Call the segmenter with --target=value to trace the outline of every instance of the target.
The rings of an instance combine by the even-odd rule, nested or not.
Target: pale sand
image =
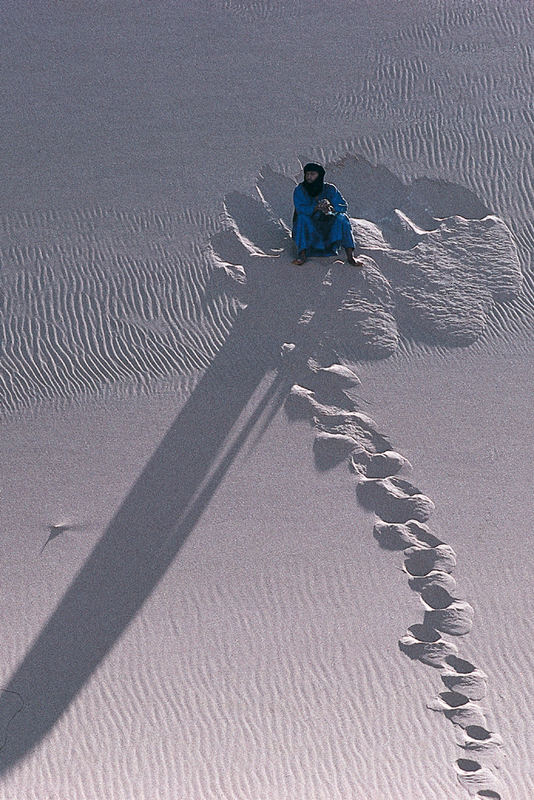
[[[422,620],[423,606],[401,571],[402,553],[382,551],[372,536],[373,515],[362,513],[356,501],[354,478],[344,466],[319,475],[313,468],[311,431],[301,422],[289,424],[280,413],[253,452],[242,451],[162,583],[124,636],[23,770],[6,779],[6,797],[15,791],[31,797],[34,785],[44,781],[65,793],[83,790],[83,796],[98,796],[101,785],[118,797],[170,791],[178,784],[185,795],[212,796],[245,792],[254,797],[269,775],[272,796],[282,796],[288,786],[297,796],[312,792],[316,796],[397,797],[399,784],[412,796],[462,796],[450,765],[461,755],[454,726],[426,710],[443,687],[438,671],[406,659],[396,644],[409,625]],[[458,593],[476,608],[474,631],[459,643],[460,651],[488,675],[488,693],[481,703],[492,726],[506,742],[506,757],[500,761],[505,784],[517,796],[529,796],[528,745],[531,731],[516,695],[524,692],[519,675],[529,670],[528,634],[507,616],[528,601],[520,587],[528,585],[528,536],[533,510],[524,501],[520,465],[529,463],[534,442],[517,431],[529,402],[525,356],[503,356],[479,356],[468,377],[456,358],[380,365],[360,371],[369,408],[416,467],[411,475],[436,502],[431,528],[456,549]],[[154,427],[124,454],[131,472],[141,465],[148,443],[165,428],[162,402],[148,413],[145,400],[122,406],[64,412],[62,432],[70,447],[56,435],[35,465],[35,429],[26,422],[6,425],[7,442],[32,430],[18,462],[50,471],[34,496],[35,510],[25,518],[33,530],[33,546],[9,562],[11,586],[25,586],[25,593],[4,610],[7,650],[21,656],[97,539],[95,529],[67,532],[38,558],[46,517],[59,520],[59,510],[75,507],[101,525],[119,495],[103,489],[117,468],[117,440],[122,428],[152,418]],[[5,486],[6,529],[15,528],[27,502],[14,476]],[[87,420],[100,439],[83,473],[76,455],[85,440]],[[472,404],[472,393],[492,364],[497,367],[495,388]],[[513,412],[504,416],[502,388],[515,385]],[[69,765],[56,756],[74,736],[78,742]],[[13,626],[13,615],[24,604],[29,609],[25,625]],[[457,403],[456,425],[450,425],[450,408]],[[22,715],[13,721],[11,730],[21,729]],[[513,548],[503,537],[515,533]]]
[[[478,797],[526,800],[533,794],[532,757],[529,536],[534,514],[530,498],[533,287],[532,280],[532,13],[527,3],[420,3],[357,5],[207,0],[193,5],[117,3],[92,9],[4,6],[7,53],[1,240],[2,560],[2,798],[222,798],[407,800]],[[289,271],[290,195],[302,162],[314,158],[329,162],[328,177],[347,195],[354,228],[367,255],[363,277],[329,260],[310,263],[301,275]],[[346,402],[337,383],[298,360],[303,352],[324,364],[357,359],[356,415],[342,416],[321,406]],[[294,381],[318,394],[296,388],[285,412],[281,407]],[[432,562],[439,569],[433,580],[421,575]],[[400,477],[384,478],[407,458]]]

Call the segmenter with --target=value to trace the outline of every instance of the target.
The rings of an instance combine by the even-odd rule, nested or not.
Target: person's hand
[[[324,198],[317,202],[316,209],[320,211],[325,214],[329,214],[334,212],[334,208],[328,199]]]

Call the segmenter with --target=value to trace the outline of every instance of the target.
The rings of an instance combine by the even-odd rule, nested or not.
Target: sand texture
[[[3,51],[0,228],[0,521],[3,539],[1,570],[0,800],[482,800],[529,800],[534,796],[532,603],[534,306],[533,7],[525,0],[368,1],[228,0],[29,4],[6,0],[0,12]],[[320,161],[346,200],[361,266],[348,266],[343,252],[293,265],[292,194],[306,161]]]

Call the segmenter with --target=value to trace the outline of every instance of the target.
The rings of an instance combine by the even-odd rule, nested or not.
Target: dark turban
[[[310,196],[314,197],[320,194],[323,189],[325,171],[324,167],[316,163],[310,162],[305,165],[303,169],[304,173],[314,171],[318,173],[318,177],[311,183],[309,183],[304,180],[301,184]]]

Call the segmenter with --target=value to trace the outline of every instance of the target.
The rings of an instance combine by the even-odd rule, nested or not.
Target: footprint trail
[[[474,608],[459,595],[453,574],[457,561],[454,549],[434,533],[428,523],[434,509],[434,502],[418,488],[399,474],[411,470],[409,460],[394,450],[387,436],[382,433],[373,419],[357,410],[357,402],[350,399],[350,390],[360,386],[357,376],[344,365],[333,363],[321,368],[312,357],[307,363],[308,369],[292,387],[286,400],[286,410],[291,419],[308,419],[315,430],[313,452],[317,467],[324,471],[346,462],[356,478],[356,495],[361,505],[375,513],[373,536],[384,550],[403,552],[403,567],[410,588],[419,594],[422,606],[422,621],[414,623],[399,640],[399,649],[411,659],[439,670],[444,689],[428,702],[428,708],[442,714],[455,727],[457,747],[466,754],[456,759],[454,767],[459,782],[470,795],[500,800],[497,755],[503,744],[501,737],[490,729],[483,709],[478,702],[486,696],[488,678],[483,671],[460,656],[456,640],[470,632],[474,617]],[[333,403],[333,397],[343,400],[338,407]]]
[[[355,271],[332,257],[307,261],[305,279],[290,265],[293,257],[287,201],[295,183],[265,167],[256,184],[259,199],[233,195],[224,204],[230,228],[211,237],[211,250],[218,269],[217,289],[237,298],[242,308],[261,299],[279,280],[278,297],[284,298],[292,286],[299,294],[306,293],[311,282],[320,280],[292,330],[280,334],[280,361],[276,367],[286,394],[285,409],[290,420],[308,420],[314,430],[313,455],[317,469],[324,472],[346,462],[355,479],[355,499],[375,516],[373,535],[381,549],[402,554],[402,567],[409,588],[421,596],[421,620],[413,623],[398,642],[401,653],[438,671],[443,684],[427,705],[451,723],[459,753],[453,767],[461,785],[472,797],[504,800],[497,775],[502,738],[490,727],[480,702],[486,697],[487,677],[483,670],[460,656],[459,642],[472,628],[475,610],[459,591],[454,576],[456,555],[452,547],[428,525],[435,507],[431,498],[404,477],[413,467],[371,418],[361,411],[360,379],[346,363],[389,357],[403,343],[410,351],[417,342],[423,347],[461,347],[481,339],[491,323],[493,305],[515,298],[521,288],[521,273],[516,246],[507,226],[480,203],[465,204],[464,188],[427,179],[406,184],[380,167],[374,167],[358,156],[351,156],[329,167],[330,173],[358,215],[351,222],[364,267]],[[383,196],[385,173],[391,196],[378,208],[374,198]],[[450,199],[445,213],[438,200],[446,188]],[[414,329],[414,320],[423,321]]]

